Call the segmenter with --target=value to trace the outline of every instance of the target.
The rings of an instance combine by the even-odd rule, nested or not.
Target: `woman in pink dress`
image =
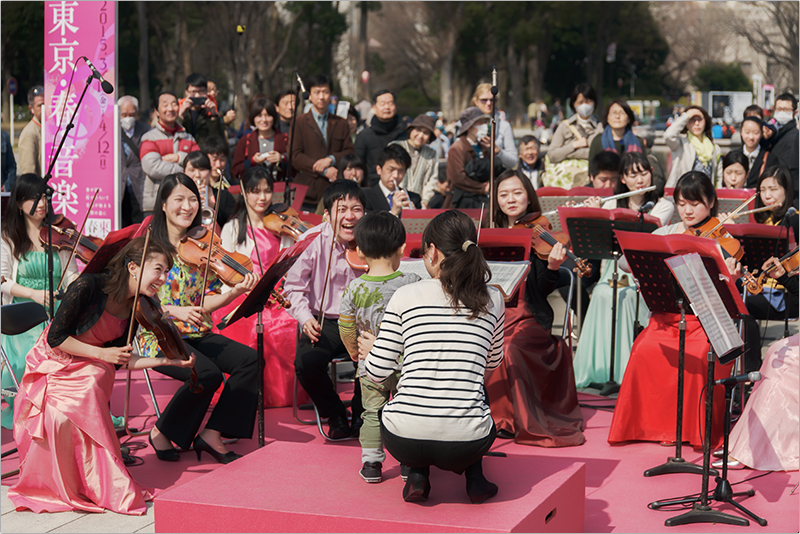
[[[116,368],[140,369],[161,366],[191,366],[195,360],[168,360],[164,358],[142,358],[132,354],[132,347],[126,343],[134,294],[141,278],[141,293],[152,297],[163,283],[172,264],[171,257],[163,247],[151,241],[143,270],[142,265],[144,238],[137,238],[128,243],[109,263],[103,274],[84,274],[71,284],[53,321],[44,331],[26,358],[26,368],[15,403],[14,437],[20,454],[20,473],[18,482],[9,490],[9,497],[17,510],[29,509],[37,513],[76,510],[101,513],[105,510],[140,516],[146,512],[145,501],[153,499],[150,493],[138,487],[124,464],[110,414],[109,403]]]
[[[257,166],[246,169],[242,178],[242,189],[234,216],[223,228],[221,234],[221,244],[224,249],[244,254],[252,260],[254,272],[259,275],[267,270],[281,249],[281,239],[269,232],[263,223],[263,219],[273,206],[272,199],[273,180],[269,171],[265,167]],[[279,305],[271,303],[262,311],[262,322],[266,325],[264,339],[264,370],[265,380],[264,407],[280,407],[292,405],[292,396],[295,373],[294,368],[295,348],[297,336],[297,322]],[[257,315],[238,321],[220,332],[216,326],[212,330],[257,349],[256,329]],[[218,325],[221,319],[237,308],[246,299],[244,294],[212,314],[214,325]],[[232,289],[226,286],[221,291],[226,292]]]

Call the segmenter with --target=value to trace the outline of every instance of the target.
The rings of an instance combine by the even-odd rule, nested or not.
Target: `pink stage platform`
[[[403,484],[398,463],[389,457],[384,464],[382,483],[368,485],[353,471],[361,450],[330,444],[305,444],[273,442],[235,462],[166,491],[155,498],[155,532],[166,532],[583,532],[585,507],[585,466],[582,462],[517,455],[483,458],[484,474],[500,487],[498,495],[481,505],[469,504],[462,476],[432,468],[430,499],[425,503],[404,503],[401,495]]]

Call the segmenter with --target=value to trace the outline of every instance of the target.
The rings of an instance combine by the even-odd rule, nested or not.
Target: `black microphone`
[[[298,82],[304,99],[307,99],[309,95],[308,91],[306,91],[306,89],[300,76],[299,77],[299,73],[295,70],[295,74]]]
[[[797,210],[792,206],[790,206],[787,210],[784,216],[783,224],[788,224],[789,217],[794,216],[797,212]]]
[[[760,372],[756,371],[744,375],[740,375],[717,380],[712,385],[721,385],[726,386],[735,385],[741,383],[745,383],[756,382],[761,380],[762,376]]]
[[[496,64],[493,64],[492,77],[492,85],[491,92],[495,97],[498,93],[497,76]]]
[[[638,209],[639,213],[647,213],[654,207],[655,203],[653,201],[649,201]]]
[[[114,90],[112,84],[105,80],[101,73],[99,72],[87,57],[83,56],[84,61],[91,70],[94,78],[98,79],[101,83],[101,87],[104,93],[111,94]]]

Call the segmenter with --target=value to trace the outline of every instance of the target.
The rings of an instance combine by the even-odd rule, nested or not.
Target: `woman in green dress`
[[[47,208],[45,198],[41,199],[34,214],[30,215],[41,179],[36,174],[28,173],[19,177],[14,184],[6,211],[3,217],[0,244],[0,289],[2,293],[2,303],[7,304],[32,300],[48,308],[47,282],[48,276],[47,255],[39,238],[39,232],[45,218]],[[17,336],[2,336],[2,346],[9,359],[12,371],[18,380],[22,379],[26,356],[45,327],[43,323]],[[69,261],[70,250],[53,254],[54,283],[58,284],[66,265],[66,272],[62,286],[64,290],[79,274],[75,260]],[[12,429],[13,421],[13,398],[4,398],[9,406],[2,410],[2,428]],[[2,388],[13,386],[13,381],[8,371],[4,370],[2,377]]]

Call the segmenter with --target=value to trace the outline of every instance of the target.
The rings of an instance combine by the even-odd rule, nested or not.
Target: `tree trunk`
[[[148,29],[144,3],[137,0],[136,5],[138,18],[139,40],[138,69],[138,77],[140,92],[140,111],[150,110],[149,75],[148,69],[149,63],[148,38]]]
[[[360,85],[361,89],[360,93],[362,100],[371,101],[371,82],[363,83],[361,76],[364,71],[369,72],[370,63],[369,61],[368,38],[368,6],[365,1],[361,1],[359,5],[359,34],[358,45],[359,69],[357,73],[357,79],[362,80]]]
[[[508,110],[508,120],[516,127],[520,127],[523,121],[524,105],[523,101],[524,91],[523,85],[524,71],[526,64],[524,52],[519,54],[518,60],[514,44],[513,39],[509,39],[507,54],[508,58],[510,87],[510,94]]]
[[[441,107],[446,118],[450,121],[456,120],[458,116],[458,112],[455,107],[453,88],[453,71],[455,51],[454,47],[447,52],[441,67],[441,74],[440,93]]]
[[[181,57],[181,63],[183,71],[183,80],[193,72],[191,61],[191,52],[192,48],[189,43],[188,26],[184,9],[185,3],[179,1],[178,6],[178,15],[180,30],[180,38],[176,45]]]

